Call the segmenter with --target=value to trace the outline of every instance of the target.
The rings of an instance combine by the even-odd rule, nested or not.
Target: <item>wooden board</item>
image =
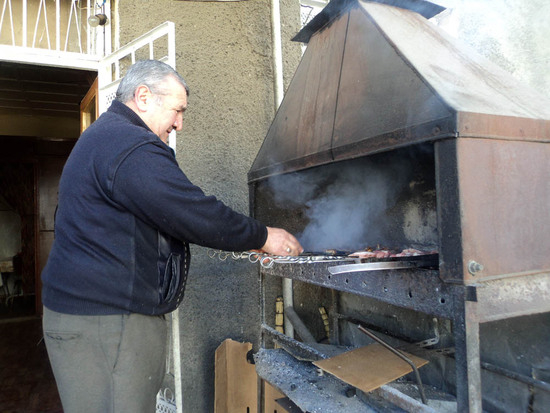
[[[365,392],[369,392],[385,384],[395,380],[413,371],[410,365],[393,353],[379,344],[377,343],[353,350],[328,359],[313,362],[313,364],[349,384]],[[414,363],[417,368],[418,368],[428,363],[428,361],[412,355],[408,353],[401,352]]]

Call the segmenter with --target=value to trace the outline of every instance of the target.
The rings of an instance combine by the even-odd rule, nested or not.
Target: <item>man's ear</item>
[[[134,97],[134,102],[136,106],[140,112],[147,112],[148,107],[151,103],[152,98],[152,94],[149,88],[145,85],[141,85],[135,90]]]

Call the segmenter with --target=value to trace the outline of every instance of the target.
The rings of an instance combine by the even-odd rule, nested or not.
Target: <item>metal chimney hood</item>
[[[357,0],[332,1],[326,8],[331,11],[313,21],[296,36],[297,40],[308,41],[308,46],[248,175],[250,183],[277,174],[286,173],[418,143],[454,137],[475,136],[479,138],[541,141],[550,142],[550,100],[518,82],[514,77],[447,34],[426,19],[437,12],[437,8],[419,13],[382,3]]]

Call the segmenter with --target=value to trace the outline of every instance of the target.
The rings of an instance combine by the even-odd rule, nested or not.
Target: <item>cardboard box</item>
[[[258,377],[256,373],[254,365],[247,361],[247,354],[252,348],[252,343],[240,343],[227,338],[217,349],[215,355],[215,400],[214,413],[257,413],[258,407]]]

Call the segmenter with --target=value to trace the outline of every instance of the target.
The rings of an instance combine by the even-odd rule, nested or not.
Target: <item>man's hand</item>
[[[267,227],[268,233],[266,242],[261,249],[262,251],[273,255],[288,256],[288,255],[295,256],[300,254],[304,250],[296,238],[285,230],[280,228]]]

